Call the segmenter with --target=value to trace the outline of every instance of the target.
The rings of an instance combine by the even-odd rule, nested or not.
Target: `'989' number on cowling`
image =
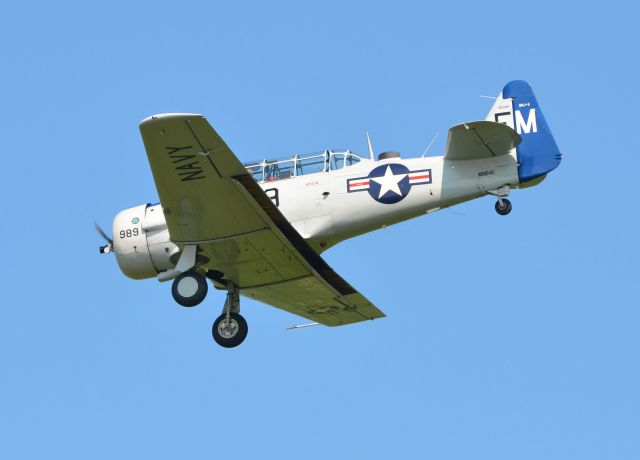
[[[134,228],[132,229],[120,230],[119,235],[121,239],[139,235],[139,230],[138,228]]]

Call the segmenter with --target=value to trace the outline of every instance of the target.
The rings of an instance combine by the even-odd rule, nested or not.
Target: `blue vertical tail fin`
[[[518,173],[520,183],[524,183],[545,175],[557,167],[561,160],[561,154],[553,137],[540,107],[530,85],[526,81],[517,80],[510,82],[505,86],[489,114],[487,120],[503,123],[509,125],[522,137],[522,141],[517,147]]]

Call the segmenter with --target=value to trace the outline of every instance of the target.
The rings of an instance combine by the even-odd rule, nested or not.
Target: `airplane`
[[[368,133],[368,159],[349,150],[328,150],[276,160],[267,159],[243,165],[202,115],[176,113],[156,114],[141,121],[140,130],[160,200],[158,204],[143,204],[119,212],[113,220],[113,239],[96,225],[98,231],[108,243],[100,248],[100,253],[114,253],[121,272],[133,279],[157,278],[161,282],[172,280],[173,300],[185,307],[194,307],[206,298],[209,280],[214,287],[227,292],[221,315],[213,323],[212,336],[221,347],[231,348],[240,345],[247,336],[248,324],[240,312],[240,295],[296,314],[321,325],[338,326],[385,317],[384,313],[333,270],[321,257],[321,252],[352,237],[488,195],[496,196],[495,211],[502,216],[509,214],[513,207],[507,197],[512,190],[535,186],[560,164],[561,155],[529,83],[514,80],[505,85],[485,119],[450,127],[444,155],[402,158],[398,152],[382,152],[376,160]]]

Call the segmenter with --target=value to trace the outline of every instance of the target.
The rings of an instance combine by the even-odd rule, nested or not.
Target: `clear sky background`
[[[634,2],[567,3],[559,2],[168,2],[4,2],[0,16],[0,121],[3,201],[0,330],[0,459],[270,458],[565,459],[640,459],[640,318],[638,294],[638,103],[638,8]],[[225,296],[213,290],[199,308],[184,309],[173,302],[169,283],[129,280],[120,273],[113,257],[99,255],[93,220],[108,228],[119,210],[158,199],[138,130],[138,122],[152,113],[181,111],[203,113],[242,161],[342,146],[366,153],[365,130],[371,133],[376,151],[399,150],[406,156],[421,155],[436,131],[441,133],[429,154],[441,154],[450,125],[483,118],[492,104],[480,94],[496,95],[512,78],[530,81],[565,159],[540,187],[512,193],[513,211],[507,218],[496,215],[492,198],[484,198],[342,243],[324,254],[331,265],[389,315],[386,319],[344,327],[285,331],[286,326],[306,320],[245,299],[242,309],[251,329],[244,345],[230,351],[214,344],[209,330]]]

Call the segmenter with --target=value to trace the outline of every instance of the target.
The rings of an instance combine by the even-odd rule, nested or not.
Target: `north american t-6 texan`
[[[560,163],[561,155],[529,83],[514,80],[504,87],[485,120],[463,123],[450,128],[444,155],[403,158],[396,152],[383,152],[375,159],[370,140],[368,158],[346,150],[327,150],[311,154],[242,164],[202,115],[169,113],[150,116],[139,126],[160,200],[159,204],[143,204],[118,213],[113,222],[113,239],[97,228],[108,243],[100,248],[101,253],[114,252],[121,271],[132,279],[156,278],[160,281],[172,280],[172,295],[178,304],[192,308],[206,298],[209,280],[216,288],[227,292],[221,315],[213,322],[212,335],[217,344],[231,349],[243,342],[249,329],[240,312],[240,295],[287,311],[325,326],[338,326],[385,317],[384,313],[340,276],[319,256],[323,251],[349,238],[487,195],[496,196],[495,211],[506,216],[513,207],[507,197],[512,190],[538,185]]]

